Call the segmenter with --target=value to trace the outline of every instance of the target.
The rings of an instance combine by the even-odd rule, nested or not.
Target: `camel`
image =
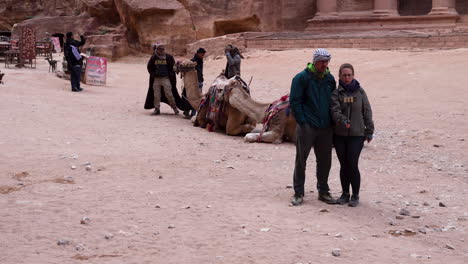
[[[284,96],[280,101],[285,103],[286,108],[279,111],[271,117],[271,118],[265,125],[264,120],[268,118],[267,110],[269,110],[271,104],[257,102],[251,98],[249,94],[244,90],[242,81],[238,80],[230,80],[229,84],[224,89],[228,91],[225,96],[227,96],[226,100],[228,100],[232,106],[240,110],[258,123],[264,123],[263,126],[262,132],[255,132],[249,133],[243,138],[247,142],[264,142],[277,144],[283,142],[283,140],[295,142],[296,121],[290,110],[289,101],[289,97]]]
[[[182,72],[183,81],[186,92],[187,101],[191,104],[193,108],[198,110],[197,115],[194,121],[194,126],[199,126],[203,128],[207,127],[211,130],[217,129],[224,130],[226,134],[231,136],[244,135],[252,131],[255,127],[255,123],[250,120],[247,115],[230,105],[229,101],[224,101],[219,113],[217,114],[215,118],[208,119],[210,104],[209,99],[212,92],[216,91],[217,99],[220,100],[224,93],[224,87],[230,82],[222,73],[215,79],[211,86],[209,91],[204,95],[201,94],[198,88],[198,81],[195,67],[196,63],[189,60],[184,60],[178,64],[179,71]]]

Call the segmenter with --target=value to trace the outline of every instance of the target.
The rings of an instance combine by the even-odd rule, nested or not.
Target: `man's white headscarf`
[[[331,59],[331,55],[327,50],[320,48],[319,48],[315,50],[313,57],[313,63],[314,63],[318,61],[330,61]]]

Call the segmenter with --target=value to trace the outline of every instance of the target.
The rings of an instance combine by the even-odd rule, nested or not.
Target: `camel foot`
[[[250,133],[246,134],[244,138],[244,142],[253,143],[253,142],[257,142],[257,141],[259,137],[259,133]]]

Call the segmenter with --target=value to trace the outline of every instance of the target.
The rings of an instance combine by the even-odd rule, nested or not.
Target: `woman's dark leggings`
[[[349,193],[349,187],[351,184],[353,195],[359,195],[360,185],[360,174],[358,166],[359,159],[361,151],[363,147],[364,141],[364,136],[340,136],[334,135],[334,146],[341,166],[340,171],[340,176],[342,188],[343,193]]]

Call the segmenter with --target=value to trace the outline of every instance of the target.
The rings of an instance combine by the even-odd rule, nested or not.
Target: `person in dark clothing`
[[[84,36],[80,35],[80,41],[74,40],[72,31],[66,34],[66,41],[64,45],[64,55],[67,62],[67,67],[70,73],[71,86],[72,92],[79,92],[83,90],[80,86],[81,74],[83,59],[80,53],[79,47],[85,45],[86,39]]]
[[[227,57],[227,62],[225,71],[225,75],[227,78],[231,78],[237,75],[240,76],[241,72],[240,73],[241,59],[244,59],[238,48],[233,46],[234,45],[227,45],[225,49],[226,59]]]
[[[339,88],[332,92],[331,103],[331,112],[334,123],[335,121],[334,138],[334,145],[340,164],[340,177],[342,188],[342,194],[336,203],[343,204],[347,204],[352,207],[357,206],[359,202],[360,178],[360,172],[358,166],[359,157],[365,141],[370,143],[373,137],[374,130],[374,126],[371,107],[367,96],[364,90],[356,79],[354,79],[354,67],[350,64],[342,64],[339,70]],[[350,200],[350,193],[349,188],[350,184],[352,188],[352,195]]]
[[[163,94],[176,115],[179,113],[177,106],[176,100],[173,94],[175,88],[175,92],[177,95],[176,80],[176,76],[174,70],[175,61],[173,56],[165,52],[165,45],[158,43],[153,47],[155,52],[148,62],[147,67],[148,72],[153,82],[153,86],[149,88],[153,90],[153,102],[155,110],[154,109],[153,115],[160,115],[160,103],[162,99]],[[148,91],[147,102],[148,100],[149,93]],[[146,103],[145,106],[146,109]]]
[[[194,56],[191,60],[192,61],[197,63],[196,69],[197,73],[198,81],[198,87],[201,94],[202,92],[204,82],[203,71],[203,66],[204,62],[203,60],[206,53],[206,50],[203,48],[199,48]],[[190,109],[183,112],[184,116],[188,118],[192,117],[196,114],[196,110],[191,107],[190,105]],[[184,90],[184,97],[186,93]],[[189,113],[190,110],[190,115]]]
[[[192,61],[197,63],[196,69],[197,71],[198,82],[198,86],[200,91],[200,93],[202,93],[203,83],[204,83],[203,70],[203,66],[204,62],[203,60],[206,53],[206,50],[203,48],[199,48],[194,56],[191,60]]]
[[[326,203],[331,204],[337,203],[329,194],[328,178],[331,165],[332,140],[333,136],[332,123],[330,113],[330,101],[331,95],[336,86],[335,79],[328,69],[328,65],[332,55],[327,51],[323,49],[317,49],[314,54],[313,59],[313,63],[309,63],[305,69],[293,78],[290,93],[290,103],[292,111],[297,123],[296,134],[296,154],[295,167],[293,177],[294,188],[295,194],[291,201],[292,205],[296,206],[303,203],[306,163],[310,152],[313,146],[316,159],[316,171],[318,195],[318,199]]]

